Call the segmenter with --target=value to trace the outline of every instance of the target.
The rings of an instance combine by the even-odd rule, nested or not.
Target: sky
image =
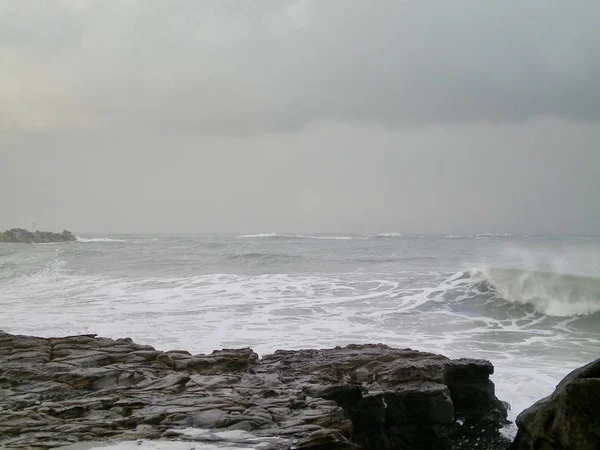
[[[150,2],[143,0],[108,2],[100,0],[0,0],[0,228],[29,227],[85,233],[183,232],[187,233],[340,232],[600,234],[600,3],[590,0],[479,1],[347,0],[226,0]]]

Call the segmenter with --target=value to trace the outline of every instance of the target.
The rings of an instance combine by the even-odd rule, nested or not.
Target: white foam
[[[536,311],[552,316],[565,317],[577,315],[589,315],[600,311],[600,279],[589,277],[582,277],[573,275],[550,272],[542,272],[513,269],[500,269],[490,268],[481,272],[482,277],[492,283],[502,298],[515,303],[528,304],[532,305]]]
[[[529,363],[524,364],[509,360],[495,362],[495,388],[497,397],[509,401],[510,407],[508,419],[513,422],[522,411],[541,399],[551,394],[560,380],[581,364],[567,362],[559,367],[552,361],[539,361],[535,364]],[[507,430],[508,437],[513,438],[516,433],[516,426],[512,425]]]
[[[121,242],[119,243],[127,242],[127,240],[121,239],[117,239],[105,237],[89,238],[84,238],[77,236],[76,237],[77,242],[86,243],[98,243],[117,242]]]
[[[273,238],[277,237],[281,238],[298,239],[311,239],[334,240],[350,240],[355,238],[351,236],[338,236],[322,235],[316,236],[312,235],[292,234],[266,233],[262,234],[255,234],[238,236],[239,239],[250,238]]]
[[[352,329],[367,339],[371,325],[351,323],[348,319],[388,295],[392,296],[399,284],[384,280],[369,280],[368,286],[334,277],[314,276],[263,275],[255,276],[218,274],[187,277],[132,279],[117,279],[69,273],[64,270],[64,261],[57,260],[45,270],[26,277],[16,278],[0,285],[0,295],[3,299],[3,306],[12,312],[3,325],[4,330],[45,336],[86,332],[95,332],[106,336],[119,337],[124,333],[138,341],[162,347],[176,347],[198,352],[225,346],[255,346],[264,352],[279,347],[324,345],[338,331],[347,336]],[[189,333],[190,329],[201,330],[197,334]],[[394,300],[392,307],[402,302]],[[294,324],[303,324],[297,330]],[[321,330],[310,333],[311,328]],[[282,340],[278,338],[279,334],[286,337]]]
[[[312,239],[336,240],[351,240],[355,238],[351,236],[320,236],[300,235],[294,235],[293,237],[299,238]]]
[[[513,404],[514,415],[547,393],[569,370],[587,359],[585,353],[597,348],[597,342],[581,342],[581,352],[572,352],[573,337],[565,324],[563,329],[543,330],[527,326],[539,319],[527,317],[524,326],[514,318],[497,319],[457,312],[448,308],[447,292],[465,287],[454,301],[461,302],[469,299],[467,288],[473,284],[472,272],[458,273],[436,286],[407,289],[425,276],[421,273],[364,274],[360,273],[310,275],[264,274],[260,275],[212,274],[194,276],[119,278],[67,271],[65,260],[56,257],[45,269],[28,275],[3,280],[0,286],[0,300],[3,311],[11,311],[2,317],[2,330],[9,332],[45,336],[54,336],[92,333],[115,338],[127,336],[140,343],[152,345],[161,350],[184,349],[194,353],[206,353],[218,348],[250,347],[262,355],[278,349],[325,348],[353,343],[378,342],[401,348],[410,347],[457,357],[469,356],[490,359],[496,366],[495,382],[500,398]],[[519,390],[512,392],[514,383],[520,383]]]
[[[383,237],[387,238],[402,237],[404,236],[404,234],[396,232],[388,232],[386,233],[381,233],[374,235],[368,235],[371,237]]]

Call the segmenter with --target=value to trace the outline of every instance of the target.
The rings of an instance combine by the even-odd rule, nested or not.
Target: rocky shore
[[[42,231],[31,232],[27,230],[18,228],[14,228],[0,233],[0,243],[46,243],[63,242],[76,241],[76,237],[69,231],[65,230],[61,233],[57,233]]]
[[[517,419],[518,433],[514,442],[510,448],[512,450],[565,450],[569,449],[584,450],[600,450],[600,359],[591,363],[572,372],[560,382],[553,394],[541,400],[521,413]]]
[[[506,406],[494,396],[494,386],[489,377],[493,372],[492,364],[484,360],[464,359],[452,360],[440,355],[380,345],[352,345],[323,350],[277,351],[261,358],[249,348],[219,350],[207,355],[193,355],[185,351],[159,351],[149,346],[136,344],[127,338],[115,340],[88,335],[46,339],[0,333],[0,445],[9,448],[46,449],[86,441],[153,439],[222,442],[235,443],[237,448],[284,449],[489,449],[506,448],[509,443],[498,432],[506,420]]]

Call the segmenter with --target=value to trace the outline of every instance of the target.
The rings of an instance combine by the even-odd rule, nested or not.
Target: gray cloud
[[[479,121],[516,121],[552,115],[578,120],[598,120],[600,109],[600,56],[596,28],[600,20],[600,6],[591,1],[533,0],[515,5],[509,2],[464,0],[459,2],[382,0],[377,2],[296,0],[288,1],[153,2],[130,0],[109,5],[101,1],[1,2],[0,54],[6,62],[0,88],[0,126],[5,129],[97,128],[115,130],[151,129],[185,133],[241,135],[277,131],[287,132],[324,121],[371,121],[392,126],[430,125]]]
[[[35,220],[41,228],[60,229],[67,227],[79,232],[283,232],[430,232],[453,233],[496,232],[600,234],[600,211],[597,199],[600,188],[600,153],[595,149],[600,139],[600,126],[546,120],[515,124],[485,124],[457,127],[423,127],[399,130],[352,124],[330,124],[307,128],[302,132],[245,137],[141,135],[126,137],[112,135],[16,134],[3,137],[4,147],[12,150],[0,154],[0,227],[27,226]]]
[[[0,228],[29,225],[35,221],[41,228],[99,232],[443,232],[600,233],[600,151],[600,70],[599,39],[600,7],[593,1],[531,0],[519,3],[500,1],[316,0],[122,1],[64,0],[23,2],[0,0]]]

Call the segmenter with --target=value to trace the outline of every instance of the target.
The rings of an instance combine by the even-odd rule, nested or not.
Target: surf
[[[126,240],[122,239],[117,239],[105,237],[87,238],[83,238],[79,236],[76,236],[76,241],[80,243],[122,243],[127,242]]]
[[[404,233],[392,232],[387,232],[385,233],[380,233],[373,235],[368,235],[369,238],[383,239],[390,238],[399,238],[404,237]]]
[[[267,233],[262,233],[260,234],[254,234],[238,236],[237,239],[271,239],[294,240],[304,239],[323,240],[351,240],[356,238],[352,236],[347,236],[313,235],[291,234]]]
[[[515,268],[486,268],[482,270],[474,270],[459,273],[447,280],[448,285],[454,287],[461,285],[468,284],[472,292],[491,294],[494,300],[503,300],[512,304],[529,306],[533,308],[535,312],[550,316],[563,317],[592,315],[600,312],[600,278],[566,273],[544,271],[526,270]]]

